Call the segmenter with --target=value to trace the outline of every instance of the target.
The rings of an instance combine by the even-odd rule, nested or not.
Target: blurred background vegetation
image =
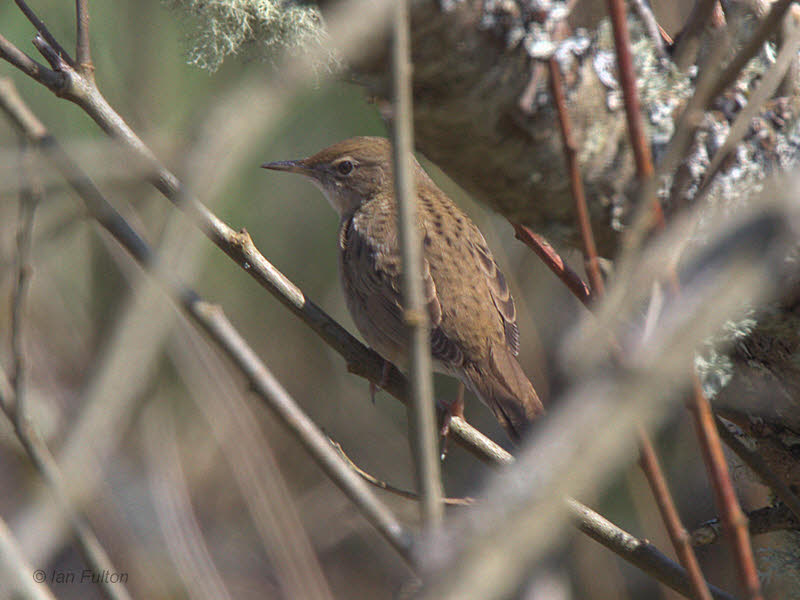
[[[113,431],[97,432],[111,438],[116,449],[102,469],[102,484],[84,507],[118,570],[129,574],[128,589],[137,598],[182,598],[196,595],[180,577],[164,516],[163,474],[173,435],[185,481],[166,480],[188,492],[194,517],[222,581],[234,599],[281,597],[280,576],[248,513],[241,489],[196,396],[210,391],[187,386],[185,361],[175,355],[186,339],[186,326],[174,314],[154,365],[137,374],[139,387],[128,412]],[[139,275],[131,260],[87,217],[80,201],[54,177],[45,173],[46,195],[36,210],[30,294],[25,306],[24,341],[30,409],[57,457],[81,414],[85,395],[112,342]],[[232,228],[246,228],[263,254],[312,299],[355,334],[339,288],[336,251],[337,219],[319,191],[301,179],[259,170],[261,162],[303,157],[347,136],[387,134],[379,112],[360,87],[320,70],[317,79],[294,98],[289,109],[234,169],[207,174],[218,190],[211,196],[203,187],[192,191]],[[366,381],[346,373],[344,361],[211,244],[201,240],[196,278],[188,281],[204,298],[218,303],[304,410],[365,470],[402,488],[413,488],[404,407],[380,391],[372,405]],[[187,64],[194,31],[185,17],[156,0],[91,3],[92,49],[98,83],[106,98],[170,169],[183,179],[214,103],[246,75],[256,74],[280,86],[282,74],[267,62],[230,57],[213,74]],[[335,597],[395,598],[414,580],[402,562],[262,406],[248,399],[269,446],[254,449],[274,455],[290,495]],[[517,301],[522,342],[521,362],[546,403],[562,391],[565,378],[555,357],[564,333],[583,309],[513,235],[509,223],[472,202],[432,164],[424,164],[437,181],[479,225],[509,279]],[[146,183],[125,173],[125,163],[103,132],[76,106],[62,101],[4,63],[0,76],[10,76],[43,122],[100,184],[107,197],[157,245],[176,210]],[[34,568],[79,572],[84,566],[69,537],[41,546],[51,524],[31,521],[42,484],[5,420],[0,425],[0,514],[19,538]],[[672,594],[577,532],[563,546],[559,562],[546,566],[564,598],[674,598]],[[685,523],[690,527],[716,515],[688,415],[679,410],[659,434],[659,450]],[[0,265],[0,353],[6,365],[17,216],[17,136],[5,119],[0,119]],[[583,501],[626,529],[672,554],[643,477],[633,462],[622,469],[612,486]],[[443,465],[446,494],[455,497],[476,494],[489,468],[453,444]],[[74,4],[41,0],[33,6],[65,48],[74,46]],[[32,55],[33,29],[11,2],[0,4],[2,34]],[[698,552],[708,580],[724,586],[735,578],[727,548],[716,544]],[[505,436],[488,411],[473,398],[467,398],[467,418],[477,428],[508,447]],[[58,598],[100,598],[96,585],[51,585]],[[766,504],[765,487],[741,481],[745,509]],[[417,510],[413,502],[382,493],[407,522],[416,522]],[[455,395],[455,381],[437,375],[437,395]],[[238,110],[240,116],[265,99],[251,96]],[[182,233],[187,245],[201,234],[189,228]],[[582,264],[578,254],[561,248],[574,266]],[[223,411],[229,402],[223,395],[211,397]],[[756,548],[770,545],[770,535],[755,539]],[[234,388],[246,394],[243,381],[234,376]],[[226,433],[235,444],[239,433],[230,427]],[[219,150],[206,146],[199,150],[212,156]]]

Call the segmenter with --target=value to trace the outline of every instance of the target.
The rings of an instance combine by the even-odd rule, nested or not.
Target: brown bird
[[[533,387],[515,358],[520,347],[514,302],[505,279],[477,227],[428,176],[415,159],[414,170],[418,224],[423,245],[424,290],[431,323],[431,349],[436,369],[461,379],[489,407],[512,439],[516,441],[544,408]],[[302,174],[319,187],[340,217],[339,244],[340,274],[348,309],[367,343],[387,360],[402,368],[407,365],[408,332],[403,316],[401,261],[397,225],[397,212],[392,169],[392,149],[387,139],[376,137],[356,137],[340,142],[306,159],[266,163],[263,168]]]

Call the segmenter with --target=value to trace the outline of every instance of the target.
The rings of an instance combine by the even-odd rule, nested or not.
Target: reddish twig
[[[549,65],[551,90],[561,130],[571,187],[576,205],[576,214],[585,252],[587,267],[595,296],[599,298],[604,294],[603,281],[597,265],[597,255],[577,159],[577,149],[574,141],[559,67],[555,58],[550,58]],[[695,596],[701,600],[710,600],[711,596],[692,548],[688,541],[688,534],[681,522],[648,436],[644,429],[640,427],[639,434],[641,464],[650,484],[669,535],[679,559],[686,570]],[[621,351],[613,338],[611,339],[612,355],[617,363],[622,363]],[[643,160],[649,161],[648,154]]]
[[[759,600],[763,598],[750,540],[747,518],[741,509],[732,484],[710,405],[702,390],[698,375],[692,374],[693,392],[687,404],[694,417],[695,425],[703,456],[711,481],[716,503],[725,529],[733,542],[734,552],[739,569],[739,576],[750,600]]]
[[[686,570],[692,586],[696,600],[711,600],[711,594],[704,578],[693,549],[690,543],[690,535],[682,523],[670,493],[656,454],[648,435],[644,428],[640,427],[638,432],[640,452],[640,465],[647,478],[673,546],[680,561]]]
[[[563,142],[571,190],[575,202],[577,218],[583,246],[587,271],[591,285],[592,293],[599,297],[604,294],[604,284],[599,267],[596,246],[592,230],[577,157],[577,146],[573,138],[571,122],[569,117],[560,69],[556,56],[551,56],[548,62],[551,92],[556,109]]]
[[[695,418],[697,433],[716,499],[726,527],[733,541],[739,574],[749,597],[754,600],[761,598],[760,588],[746,521],[734,492],[718,434],[714,425],[710,404],[705,396],[695,373],[693,372],[693,393],[689,400],[689,406]],[[623,2],[619,0],[608,0],[609,11],[611,15],[627,117],[640,182],[651,181],[654,172],[650,150],[645,138],[630,50],[630,42]],[[653,207],[656,229],[663,229],[665,225],[663,214],[659,203],[655,200]],[[669,276],[674,291],[678,291],[678,279],[674,270]]]
[[[532,232],[527,226],[517,224],[513,224],[516,238],[526,244],[542,261],[567,287],[585,306],[590,307],[593,299],[589,286],[572,270],[550,244],[541,236]]]
[[[636,78],[630,48],[630,37],[623,0],[606,0],[611,19],[618,62],[620,83],[622,88],[627,121],[638,174],[640,179],[652,178],[653,170],[651,153],[641,117],[640,103],[636,87]]]

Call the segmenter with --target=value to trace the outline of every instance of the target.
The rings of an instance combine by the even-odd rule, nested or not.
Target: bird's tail
[[[491,410],[514,442],[518,442],[536,418],[544,413],[544,408],[535,390],[514,356],[507,348],[501,346],[491,349],[489,360],[466,365],[464,369],[467,384]]]

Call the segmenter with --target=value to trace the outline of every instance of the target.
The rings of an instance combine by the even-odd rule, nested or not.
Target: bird
[[[518,443],[535,419],[545,412],[541,400],[517,360],[520,342],[514,302],[507,282],[479,229],[429,177],[418,162],[412,159],[417,220],[423,252],[424,296],[430,320],[430,343],[434,369],[459,378],[491,411],[513,441]],[[303,175],[320,189],[340,218],[338,239],[339,273],[348,311],[367,343],[383,358],[404,370],[408,364],[408,332],[403,309],[401,249],[399,243],[391,143],[383,137],[354,137],[334,144],[305,159],[263,163],[262,168]]]

